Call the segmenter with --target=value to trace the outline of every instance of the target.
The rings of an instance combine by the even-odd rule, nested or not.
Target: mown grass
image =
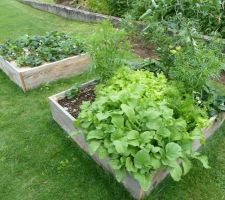
[[[51,14],[34,9],[28,6],[15,1],[16,0],[0,0],[0,42],[10,39],[14,39],[25,34],[43,34],[48,31],[53,31],[57,30],[64,31],[85,39],[87,36],[95,30],[95,25],[88,23],[83,23],[70,20],[67,20]]]
[[[132,199],[123,187],[110,175],[106,173],[84,153],[71,141],[66,136],[61,129],[52,119],[48,103],[47,97],[68,88],[76,82],[85,82],[93,76],[85,74],[56,82],[31,91],[25,94],[0,71],[0,200],[93,200],[125,200]],[[192,171],[179,182],[175,182],[168,178],[146,199],[151,200],[220,200],[225,199],[225,125],[217,133],[207,144],[203,149],[204,153],[209,156],[210,164],[212,168],[206,171],[199,163],[195,162]],[[35,34],[44,33],[45,31],[58,30],[75,33],[79,32],[80,36],[84,38],[94,30],[94,26],[87,24],[70,21],[36,10],[18,3],[13,0],[0,0],[0,41],[4,41],[10,38],[13,39],[26,33]]]

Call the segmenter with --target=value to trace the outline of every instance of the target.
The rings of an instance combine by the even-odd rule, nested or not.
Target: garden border
[[[32,0],[17,0],[22,3],[30,6],[34,8],[54,14],[68,19],[76,20],[86,22],[97,22],[105,20],[109,20],[110,21],[115,25],[116,25],[120,24],[122,19],[120,18],[108,15],[105,15],[97,13],[87,11],[75,8],[69,7],[70,6],[65,6],[58,4],[51,4],[39,2]]]
[[[83,135],[77,135],[72,134],[77,131],[74,127],[75,118],[68,113],[68,112],[57,102],[65,97],[65,91],[49,97],[49,102],[53,118],[64,130],[86,153],[90,155],[88,150],[88,146]],[[124,186],[131,194],[135,199],[141,199],[150,194],[153,189],[167,177],[169,171],[161,170],[157,170],[153,178],[152,183],[149,188],[147,192],[144,192],[141,188],[138,182],[132,176],[127,173],[126,177],[124,178],[122,182]],[[212,125],[202,131],[206,139],[213,135],[217,129],[221,126],[225,119],[225,113],[221,113],[221,115],[217,117],[216,116],[211,118]],[[100,160],[97,155],[93,155],[92,158],[94,160],[101,166],[106,170],[111,172],[114,175],[112,168],[108,165],[108,159]],[[193,144],[193,150],[196,151],[201,147],[201,145],[198,140],[195,140]],[[89,84],[93,84],[95,82],[91,81],[84,84],[80,87],[84,87]]]
[[[57,80],[63,78],[69,77],[75,75],[81,74],[87,67],[90,62],[90,57],[86,54],[80,54],[82,55],[71,56],[73,57],[66,58],[62,60],[50,63],[44,64],[43,65],[31,68],[32,67],[17,67],[0,56],[0,69],[15,83],[25,92],[28,90],[35,88],[44,83],[46,83]]]

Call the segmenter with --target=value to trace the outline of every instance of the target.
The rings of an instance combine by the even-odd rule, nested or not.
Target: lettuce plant
[[[114,78],[113,78],[105,85],[98,86],[96,90],[96,100],[92,103],[85,101],[81,107],[81,112],[75,123],[75,127],[80,127],[89,145],[90,154],[97,154],[101,159],[108,158],[111,166],[115,173],[118,180],[121,181],[128,171],[140,184],[142,188],[146,191],[156,170],[161,169],[168,169],[174,181],[179,181],[182,175],[187,174],[191,167],[191,159],[195,158],[199,160],[203,163],[204,167],[208,168],[207,157],[192,151],[193,140],[198,139],[204,142],[204,140],[201,129],[207,124],[207,113],[194,105],[193,101],[191,106],[180,112],[175,109],[172,99],[176,99],[185,105],[186,98],[178,98],[180,94],[176,88],[168,83],[164,75],[160,74],[156,77],[153,73],[145,71],[134,71],[127,69],[121,69]],[[195,126],[186,120],[185,115],[190,113],[195,110],[195,117],[193,118]]]

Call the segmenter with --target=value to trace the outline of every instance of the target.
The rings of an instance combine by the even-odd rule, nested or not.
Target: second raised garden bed
[[[67,134],[71,136],[74,141],[88,154],[90,155],[86,141],[84,135],[80,134],[75,136],[73,133],[77,131],[74,127],[74,123],[75,119],[68,111],[64,107],[60,105],[59,101],[65,99],[67,90],[58,94],[49,97],[49,101],[53,118],[64,130]],[[163,169],[156,171],[151,184],[146,193],[141,189],[140,185],[137,180],[136,180],[131,176],[127,173],[126,177],[123,179],[122,183],[125,187],[135,199],[141,199],[148,195],[155,187],[165,179],[169,173]],[[211,126],[203,130],[204,137],[207,139],[214,134],[217,129],[221,126],[225,118],[225,114],[220,114],[219,116],[211,118]],[[106,170],[114,174],[114,173],[108,162],[108,159],[101,160],[97,155],[93,155],[95,156],[91,156],[96,162]],[[201,146],[198,140],[195,140],[192,147],[194,151],[197,151]],[[81,86],[81,89],[91,85],[97,84],[92,81]]]
[[[24,92],[31,89],[38,87],[39,85],[53,81],[82,73],[87,67],[89,63],[89,57],[85,54],[80,55],[71,57],[58,61],[46,64],[44,64],[40,66],[32,68],[28,67],[18,67],[4,59],[0,55],[0,69],[2,69],[10,79],[20,87],[21,87]]]
[[[32,35],[34,36],[25,35],[21,37],[14,41],[7,41],[0,45],[0,69],[5,72],[12,81],[22,88],[25,93],[27,90],[35,88],[44,83],[46,83],[63,78],[79,74],[83,72],[87,67],[90,61],[89,56],[85,54],[84,45],[82,41],[65,33],[54,31],[55,32],[46,33],[46,35]]]

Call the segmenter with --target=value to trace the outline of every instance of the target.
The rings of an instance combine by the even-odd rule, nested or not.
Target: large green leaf
[[[103,139],[104,137],[104,132],[100,130],[93,130],[89,132],[87,136],[87,140],[96,139]]]
[[[154,120],[158,118],[159,117],[161,116],[159,115],[163,114],[158,110],[154,108],[149,108],[145,113],[146,117],[150,120]]]
[[[96,140],[92,140],[89,144],[89,150],[91,155],[95,154],[99,147],[100,147],[101,143],[101,141]]]
[[[176,143],[172,142],[167,144],[165,150],[166,148],[166,157],[170,160],[175,160],[182,156],[182,148]]]
[[[139,138],[139,132],[135,130],[132,130],[128,132],[127,135],[127,139],[130,140],[134,140]]]
[[[133,108],[125,104],[123,104],[122,103],[121,108],[124,113],[128,118],[130,122],[134,123],[136,120],[135,112]]]
[[[97,153],[100,159],[105,159],[108,155],[107,149],[102,146],[100,146],[97,151]]]
[[[132,157],[127,157],[126,162],[126,169],[130,172],[137,172],[137,168],[135,168],[134,164],[131,158]]]
[[[144,174],[134,173],[134,177],[137,181],[138,180],[139,183],[141,187],[144,191],[148,191],[148,189],[151,183],[152,177],[152,175],[150,174],[146,175]]]
[[[109,160],[109,163],[112,168],[112,169],[116,170],[121,169],[122,165],[120,161],[121,160],[115,159],[111,160],[113,159]]]
[[[203,164],[204,168],[208,169],[211,167],[209,165],[207,156],[202,155],[197,152],[196,152],[193,157],[194,158],[198,160]]]
[[[136,167],[138,168],[142,168],[144,166],[149,166],[151,161],[150,158],[149,152],[147,150],[143,149],[139,151],[138,151],[134,158],[134,162]]]
[[[199,139],[197,140],[203,139],[203,134],[201,130],[202,129],[196,128],[190,133],[192,134],[189,134],[191,139],[194,139],[192,140],[197,139]]]
[[[170,137],[171,133],[170,130],[165,127],[161,126],[158,131],[157,133],[163,137],[164,138]]]
[[[185,175],[189,172],[192,166],[191,162],[189,162],[191,161],[186,158],[185,157],[182,161],[182,163],[184,174]]]
[[[106,119],[111,115],[108,113],[97,113],[96,116],[99,121],[101,121]]]
[[[180,166],[180,165],[177,164],[175,167],[170,170],[171,178],[172,176],[173,180],[178,181],[180,181],[182,174],[182,170]]]
[[[150,160],[151,166],[155,169],[159,169],[161,166],[161,161],[158,159],[152,156],[151,156]]]
[[[159,129],[162,125],[162,119],[161,118],[157,118],[157,119],[149,121],[146,123],[146,127],[150,130],[154,130],[158,131]]]
[[[145,143],[149,143],[154,137],[155,135],[155,131],[146,131],[140,134],[140,136],[141,140]]]
[[[124,141],[120,140],[116,140],[114,141],[113,142],[113,143],[117,152],[120,154],[122,154],[126,153],[128,145],[128,143]]]
[[[128,142],[128,145],[136,147],[138,147],[140,144],[138,139],[134,140],[128,140],[127,144]]]
[[[122,181],[126,174],[126,171],[123,167],[122,169],[116,170],[114,170],[117,181],[120,182]]]
[[[111,120],[114,126],[122,129],[123,127],[124,129],[124,120],[123,116],[119,115],[112,115],[112,119]]]

